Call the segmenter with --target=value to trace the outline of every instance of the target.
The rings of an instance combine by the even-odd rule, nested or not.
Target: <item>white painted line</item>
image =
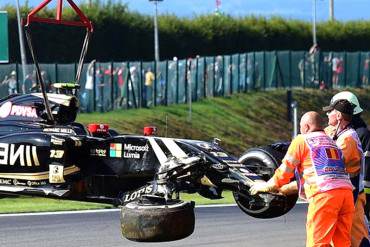
[[[4,214],[0,214],[0,218],[3,217],[7,217],[28,216],[37,216],[58,215],[79,214],[101,213],[115,212],[119,212],[121,208],[115,208],[113,209],[103,209],[89,210],[71,211],[67,211],[47,212],[27,213],[18,213]],[[238,205],[236,204],[211,204],[207,205],[196,205],[195,208],[207,208],[226,207],[235,207]],[[300,201],[297,201],[297,204],[306,204],[307,202],[298,200]]]
[[[118,208],[114,208],[116,209],[101,209],[93,210],[67,211],[48,212],[27,213],[20,213],[4,214],[0,214],[0,217],[5,217],[24,216],[37,216],[54,215],[58,215],[75,214],[79,214],[96,213],[115,212],[121,210]]]

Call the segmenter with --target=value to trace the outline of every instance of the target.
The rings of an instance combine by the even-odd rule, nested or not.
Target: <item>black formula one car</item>
[[[55,84],[58,89],[62,88],[65,94],[47,93],[49,103],[54,120],[52,124],[48,120],[42,94],[12,95],[0,101],[0,193],[11,193],[59,197],[69,199],[104,202],[122,206],[122,234],[131,240],[144,241],[162,241],[179,239],[190,235],[194,228],[193,204],[179,200],[179,192],[198,193],[204,197],[212,199],[219,199],[223,190],[231,190],[239,207],[247,214],[259,218],[269,218],[283,215],[293,207],[297,198],[268,193],[251,196],[248,191],[254,180],[269,178],[279,162],[281,152],[278,147],[266,149],[251,149],[242,157],[241,162],[231,156],[220,147],[217,139],[210,142],[195,140],[159,137],[151,135],[121,135],[104,124],[92,124],[86,127],[74,121],[78,111],[78,99],[71,93],[77,89],[74,84]]]
[[[87,201],[106,202],[122,207],[121,216],[122,236],[135,241],[169,241],[185,238],[194,231],[194,203],[181,201],[178,192],[197,193],[206,198],[220,199],[223,190],[231,190],[240,209],[248,215],[259,218],[268,218],[281,216],[290,210],[295,204],[297,196],[285,196],[280,194],[264,193],[251,196],[248,191],[254,181],[260,179],[268,179],[281,160],[282,151],[277,146],[263,149],[251,149],[239,161],[221,148],[217,139],[210,142],[184,139],[158,137],[153,135],[151,127],[146,129],[146,135],[121,135],[104,124],[92,124],[87,127],[75,122],[79,107],[77,95],[78,85],[83,63],[93,26],[72,1],[67,0],[80,18],[80,22],[62,21],[62,1],[58,1],[58,11],[56,20],[39,18],[34,15],[52,0],[47,0],[28,15],[26,27],[26,36],[34,63],[41,93],[34,93],[23,95],[11,95],[0,100],[0,194],[20,194],[46,196]],[[76,83],[54,83],[54,93],[46,92],[32,43],[29,26],[33,22],[41,22],[82,26],[87,30],[76,77]]]

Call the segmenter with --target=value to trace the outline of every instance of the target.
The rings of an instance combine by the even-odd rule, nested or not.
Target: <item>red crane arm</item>
[[[77,26],[86,27],[90,33],[91,32],[93,31],[93,26],[91,22],[78,7],[73,1],[74,0],[66,0],[79,17],[81,19],[78,21],[73,21],[63,20],[62,18],[63,4],[63,0],[57,0],[56,16],[55,19],[51,18],[46,18],[36,17],[35,15],[50,3],[53,0],[44,0],[41,4],[36,7],[28,14],[27,19],[26,26],[28,26],[33,22],[37,22],[55,24],[74,26]]]

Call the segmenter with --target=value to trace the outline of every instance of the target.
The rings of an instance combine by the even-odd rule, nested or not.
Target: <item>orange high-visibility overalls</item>
[[[350,247],[350,232],[354,208],[351,182],[348,175],[345,170],[341,152],[335,144],[335,142],[322,131],[318,131],[302,135],[298,135],[291,143],[281,165],[276,171],[272,179],[278,188],[290,181],[296,170],[300,175],[298,183],[300,197],[306,199],[309,203],[306,226],[307,236],[306,247],[313,247],[321,246]]]
[[[369,237],[367,225],[367,220],[364,212],[364,208],[366,203],[366,197],[364,191],[364,186],[363,182],[364,178],[364,157],[361,145],[361,143],[355,130],[351,128],[346,128],[337,134],[337,138],[336,143],[343,153],[346,170],[349,174],[351,179],[352,184],[355,188],[353,191],[354,196],[355,208],[351,232],[351,247],[357,247],[370,246],[369,241]],[[333,130],[329,127],[324,130],[333,135]]]

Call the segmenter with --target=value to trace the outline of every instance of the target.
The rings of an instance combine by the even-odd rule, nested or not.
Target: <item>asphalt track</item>
[[[290,212],[284,216],[278,218],[265,220],[257,219],[247,216],[235,206],[202,208],[196,208],[196,227],[194,233],[186,239],[172,242],[160,243],[136,243],[122,238],[120,231],[119,211],[64,214],[8,216],[0,216],[0,247],[100,247],[104,246],[111,247],[145,246],[150,247],[208,246],[217,247],[225,246],[230,247],[241,247],[245,246],[262,247],[296,247],[305,246],[305,216],[307,208],[307,204],[299,204]]]

